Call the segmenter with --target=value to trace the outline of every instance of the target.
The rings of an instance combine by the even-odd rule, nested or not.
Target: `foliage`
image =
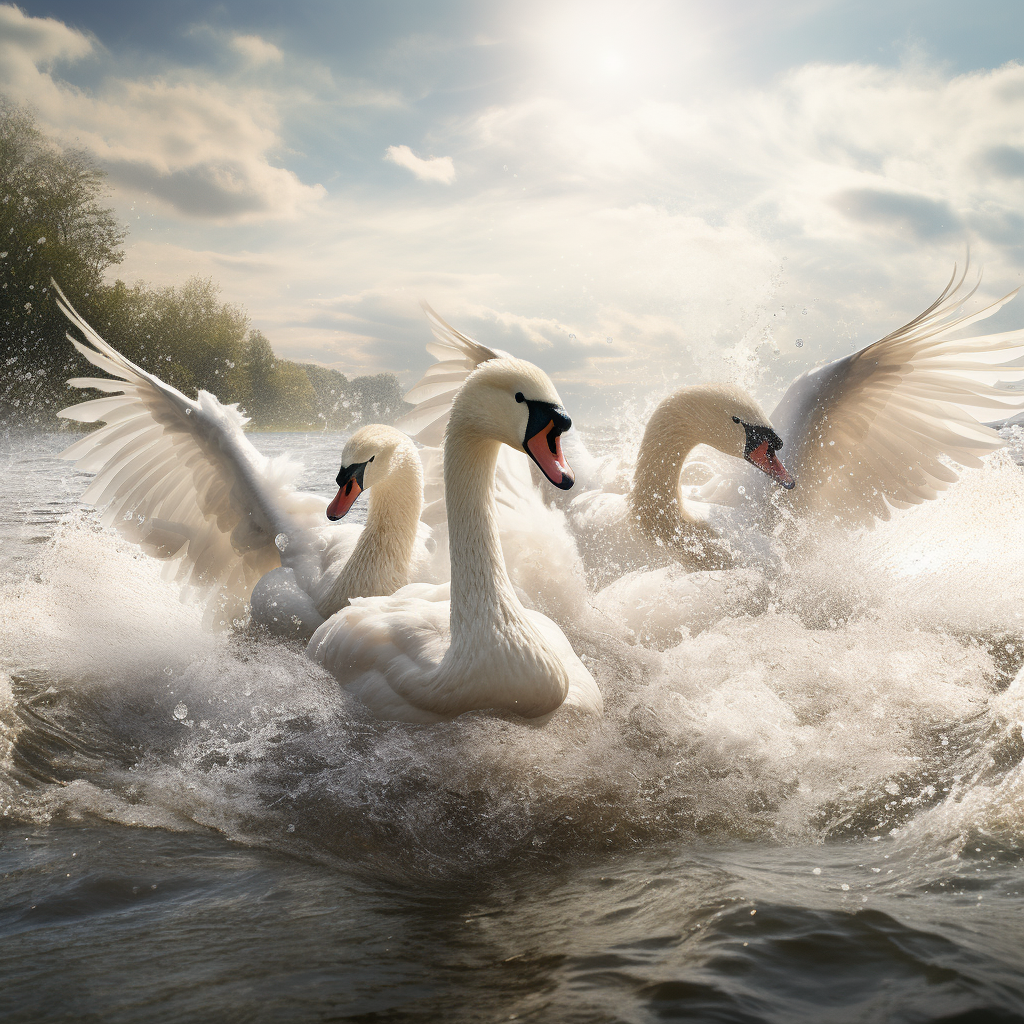
[[[79,362],[64,339],[65,324],[50,295],[50,278],[59,279],[72,301],[84,305],[100,285],[104,270],[122,260],[125,231],[117,224],[112,211],[102,205],[103,173],[84,152],[61,150],[43,138],[30,113],[0,98],[0,370],[0,413],[33,423],[52,406],[58,384]]]
[[[349,380],[336,370],[279,359],[261,331],[251,328],[245,310],[219,300],[219,290],[212,280],[195,277],[178,286],[161,288],[102,282],[104,270],[122,261],[125,230],[116,223],[112,210],[102,206],[103,174],[83,152],[61,149],[44,139],[29,112],[0,99],[0,423],[56,427],[56,411],[85,397],[67,392],[66,378],[92,374],[91,369],[66,340],[67,322],[55,304],[50,281],[54,278],[86,319],[133,362],[190,396],[203,388],[227,403],[238,402],[257,429],[346,429],[369,421],[392,421],[405,407],[399,382],[391,373]]]

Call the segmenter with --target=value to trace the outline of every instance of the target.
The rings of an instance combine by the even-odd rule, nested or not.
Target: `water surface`
[[[796,558],[757,614],[729,614],[660,651],[642,649],[580,623],[563,623],[602,686],[608,713],[601,725],[557,721],[542,731],[482,714],[427,728],[375,723],[298,649],[238,630],[213,634],[154,563],[99,526],[77,503],[87,479],[53,457],[72,436],[8,436],[0,453],[6,488],[0,504],[0,875],[0,1019],[7,1021],[778,1021],[1023,1021],[1024,682],[1013,682],[1024,656],[1024,480],[1012,454],[996,454],[940,501]],[[255,435],[268,455],[291,449],[308,464],[303,486],[330,495],[342,436]]]

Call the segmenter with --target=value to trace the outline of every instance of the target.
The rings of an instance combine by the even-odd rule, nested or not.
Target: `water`
[[[70,442],[68,435],[8,437],[0,454],[6,487],[0,503],[0,868],[0,1019],[7,1021],[738,1021],[1024,1021],[1024,739],[1024,680],[1013,681],[1024,658],[1024,477],[1012,454],[996,454],[943,499],[876,530],[800,552],[756,614],[725,613],[666,651],[642,650],[576,622],[564,625],[601,685],[608,715],[600,725],[556,721],[542,732],[481,714],[428,728],[377,724],[296,649],[240,632],[212,635],[150,560],[107,533],[76,502],[86,480],[51,455]],[[308,467],[304,487],[330,492],[342,438],[257,435],[263,451],[299,450]]]

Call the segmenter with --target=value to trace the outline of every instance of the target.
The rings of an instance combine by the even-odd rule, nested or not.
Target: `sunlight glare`
[[[554,75],[571,92],[595,93],[603,97],[611,89],[617,94],[640,94],[653,92],[659,83],[676,75],[681,65],[692,57],[692,39],[680,31],[675,17],[661,5],[641,5],[628,8],[612,4],[584,5],[569,4],[539,16],[534,29],[535,39]]]

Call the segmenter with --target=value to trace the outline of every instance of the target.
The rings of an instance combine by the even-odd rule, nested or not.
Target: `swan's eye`
[[[741,422],[739,418],[740,417],[738,417],[734,415],[732,418],[733,422],[738,424]]]
[[[522,392],[517,392],[515,396],[516,403],[521,403],[525,400],[524,396]]]
[[[368,462],[373,462],[375,457],[376,456],[371,456]]]

